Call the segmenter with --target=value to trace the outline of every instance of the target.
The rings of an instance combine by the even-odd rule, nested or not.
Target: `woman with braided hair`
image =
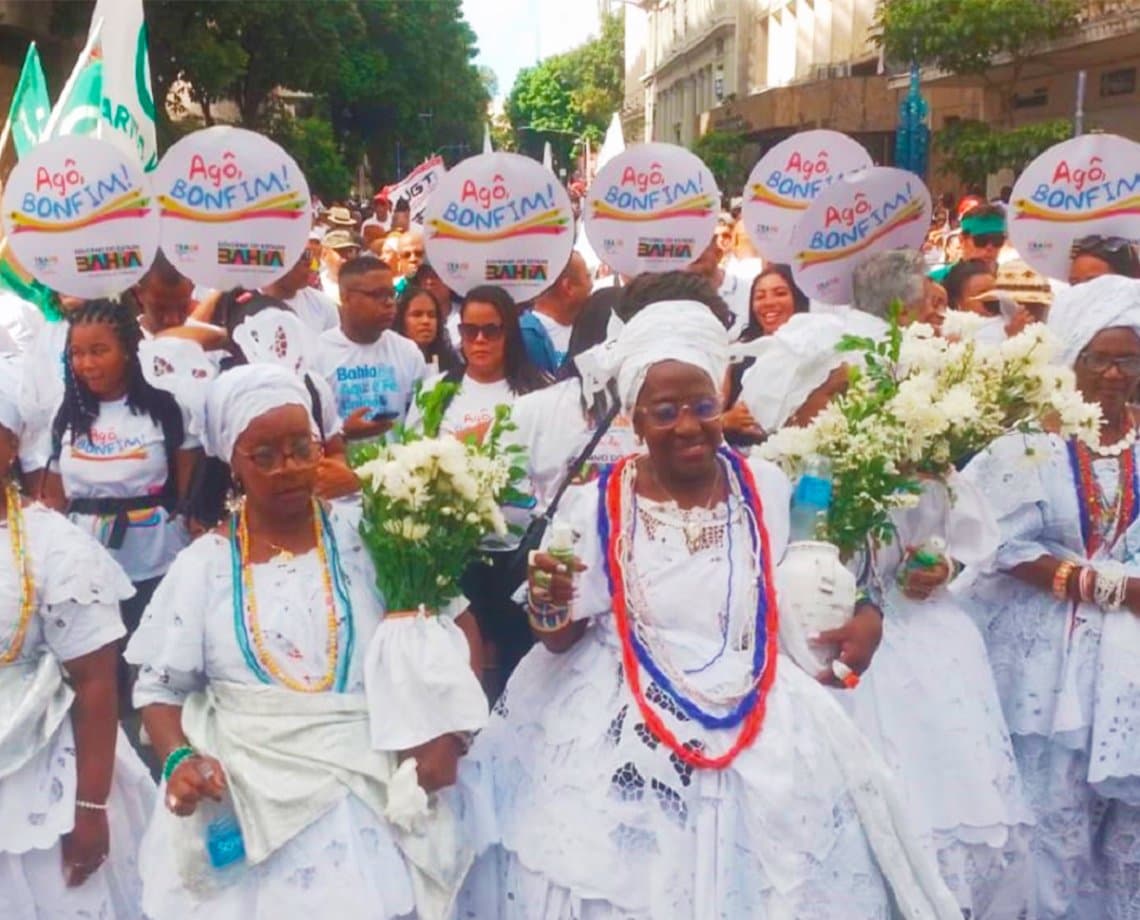
[[[65,397],[52,425],[52,457],[44,490],[50,504],[67,512],[72,521],[103,544],[135,584],[136,595],[122,604],[125,626],[133,633],[142,610],[176,554],[189,542],[188,532],[177,514],[191,476],[199,444],[187,433],[183,413],[173,396],[145,381],[137,353],[142,334],[132,310],[116,300],[100,299],[86,302],[69,316],[64,377]]]

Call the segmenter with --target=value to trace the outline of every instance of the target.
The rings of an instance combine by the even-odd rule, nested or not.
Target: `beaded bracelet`
[[[182,745],[171,751],[164,762],[162,773],[163,779],[168,781],[173,773],[183,762],[192,757],[198,754],[190,745]]]
[[[77,799],[76,798],[75,803],[76,808],[87,810],[104,812],[108,811],[108,807],[107,803],[99,803]]]
[[[528,618],[533,629],[538,632],[547,633],[557,632],[566,626],[570,621],[570,606],[545,603],[536,604],[528,599]]]
[[[1078,577],[1078,594],[1082,603],[1094,603],[1095,597],[1096,570],[1090,566],[1081,567]]]

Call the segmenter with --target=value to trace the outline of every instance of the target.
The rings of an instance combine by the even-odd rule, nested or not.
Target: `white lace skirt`
[[[893,589],[886,598],[883,638],[872,665],[849,701],[856,722],[899,776],[906,803],[926,843],[936,851],[942,875],[962,906],[977,918],[1017,918],[1030,902],[1032,889],[1028,860],[1032,815],[1024,799],[1020,778],[982,638],[971,619],[944,593],[925,602],[911,602]]]
[[[891,916],[890,897],[826,734],[825,721],[845,719],[839,708],[787,659],[781,658],[761,737],[726,770],[693,770],[650,735],[627,688],[614,640],[595,623],[571,652],[555,656],[539,646],[523,660],[463,767],[461,779],[475,822],[496,820],[488,836],[491,847],[476,864],[460,897],[460,917],[559,920],[758,918],[881,920]],[[736,731],[709,731],[675,710],[671,701],[651,682],[645,694],[678,737],[715,755],[730,746]]]
[[[257,867],[239,867],[215,893],[199,897],[186,889],[177,866],[175,846],[169,834],[175,819],[159,804],[144,841],[141,869],[145,880],[143,903],[149,920],[319,920],[336,917],[358,920],[386,920],[414,915],[414,902],[410,875],[386,823],[376,817],[359,799],[349,795]]]
[[[53,842],[20,853],[0,852],[0,916],[6,920],[90,920],[138,920],[142,915],[138,851],[155,798],[154,785],[147,770],[120,729],[117,740],[115,769],[108,811],[110,842],[108,861],[79,888],[67,888],[64,883],[62,850],[58,835]],[[21,796],[28,802],[42,802],[39,785],[46,779],[39,771],[23,771],[3,782],[3,800],[10,812]],[[65,788],[74,790],[74,747],[57,757],[72,772],[48,775],[48,797],[52,803],[61,802]],[[44,820],[58,808],[28,816],[30,820]],[[22,789],[17,784],[25,781],[32,784]],[[70,738],[70,725],[68,721],[66,737]],[[59,833],[70,830],[70,822]]]

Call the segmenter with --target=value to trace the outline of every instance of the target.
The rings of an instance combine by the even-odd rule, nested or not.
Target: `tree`
[[[968,187],[984,188],[987,177],[1004,169],[1020,172],[1041,153],[1053,145],[1071,137],[1072,129],[1069,120],[1059,119],[1029,125],[1000,132],[983,123],[975,121],[957,122],[936,135],[935,146],[943,156],[941,171],[955,175]]]
[[[988,90],[997,90],[1000,100],[1002,125],[1013,127],[1013,91],[1022,76],[1027,60],[1046,43],[1059,38],[1074,30],[1081,7],[1079,0],[880,0],[875,19],[875,41],[890,60],[902,63],[914,61],[952,74],[978,78]],[[1008,64],[1007,77],[999,80],[994,75],[1001,64]]]
[[[694,153],[705,163],[713,174],[722,193],[730,195],[742,187],[747,177],[747,167],[743,160],[744,148],[744,141],[741,135],[714,130],[706,133],[695,141],[692,148]]]
[[[293,156],[304,173],[311,191],[325,201],[343,200],[349,193],[353,177],[345,163],[327,119],[279,117],[271,122],[268,128],[268,134]]]

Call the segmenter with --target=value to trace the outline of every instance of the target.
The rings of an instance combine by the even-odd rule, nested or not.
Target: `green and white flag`
[[[90,34],[86,44],[53,109],[43,135],[44,140],[67,135],[99,136],[101,124],[103,93],[103,64],[100,36],[102,22],[100,19]]]
[[[36,45],[33,41],[28,48],[23,67],[12,100],[3,136],[0,140],[0,151],[2,151],[10,133],[18,158],[22,156],[39,142],[51,110],[46,81]]]
[[[159,164],[155,124],[155,106],[150,73],[147,34],[142,0],[97,0],[92,17],[91,34],[95,34],[100,22],[103,64],[102,85],[102,127],[98,136],[112,141],[128,152],[134,152],[145,171],[152,171]]]

